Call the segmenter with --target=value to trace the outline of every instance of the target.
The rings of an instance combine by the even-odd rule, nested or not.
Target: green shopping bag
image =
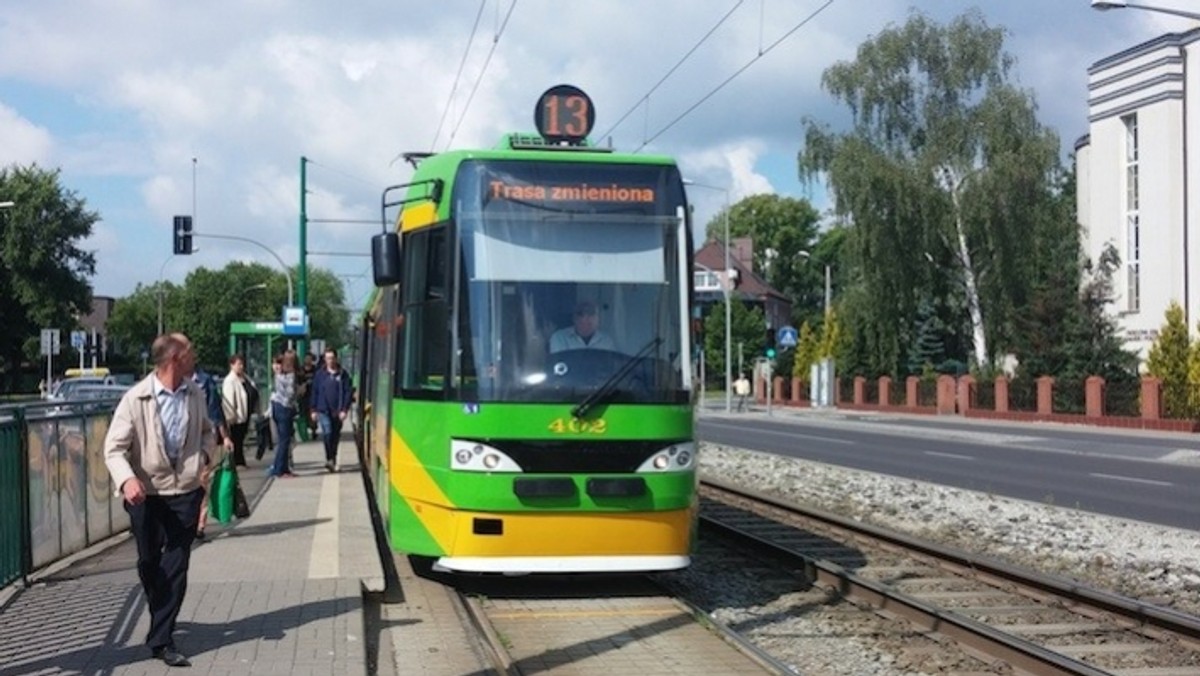
[[[229,523],[234,516],[235,496],[238,486],[238,479],[236,470],[227,455],[213,472],[209,488],[209,517],[221,523]]]

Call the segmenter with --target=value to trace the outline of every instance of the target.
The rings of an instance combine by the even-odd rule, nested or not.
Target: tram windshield
[[[682,339],[687,293],[680,294],[686,230],[678,218],[683,201],[681,182],[675,167],[654,166],[483,161],[465,164],[456,181],[457,269],[450,274],[457,280],[451,379],[463,400],[574,403],[600,398],[605,402],[686,402],[682,369],[688,367]]]

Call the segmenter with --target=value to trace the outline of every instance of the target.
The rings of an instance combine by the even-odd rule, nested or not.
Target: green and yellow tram
[[[359,379],[363,450],[391,545],[399,552],[433,558],[439,571],[515,573],[672,570],[688,566],[695,531],[697,450],[693,435],[690,321],[691,229],[680,172],[671,158],[617,153],[591,146],[585,139],[594,117],[591,101],[580,90],[562,84],[543,93],[535,113],[539,134],[507,135],[497,147],[409,157],[417,166],[411,182],[383,191],[384,220],[400,208],[394,226],[372,240],[376,291],[364,315]]]

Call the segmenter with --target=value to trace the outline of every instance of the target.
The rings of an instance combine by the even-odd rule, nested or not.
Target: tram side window
[[[404,321],[400,365],[402,372],[400,380],[405,396],[417,398],[443,398],[448,364],[447,331],[448,306],[447,289],[446,226],[438,226],[410,234],[404,248],[404,282],[402,286]]]

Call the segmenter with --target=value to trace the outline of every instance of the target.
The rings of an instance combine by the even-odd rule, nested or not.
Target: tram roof
[[[599,147],[590,144],[573,146],[548,144],[536,134],[520,133],[505,134],[494,147],[483,149],[457,149],[434,154],[412,154],[408,157],[418,166],[414,179],[432,173],[441,175],[465,161],[478,160],[513,160],[559,162],[590,162],[606,164],[676,165],[675,158],[664,155],[616,152],[611,149]]]

